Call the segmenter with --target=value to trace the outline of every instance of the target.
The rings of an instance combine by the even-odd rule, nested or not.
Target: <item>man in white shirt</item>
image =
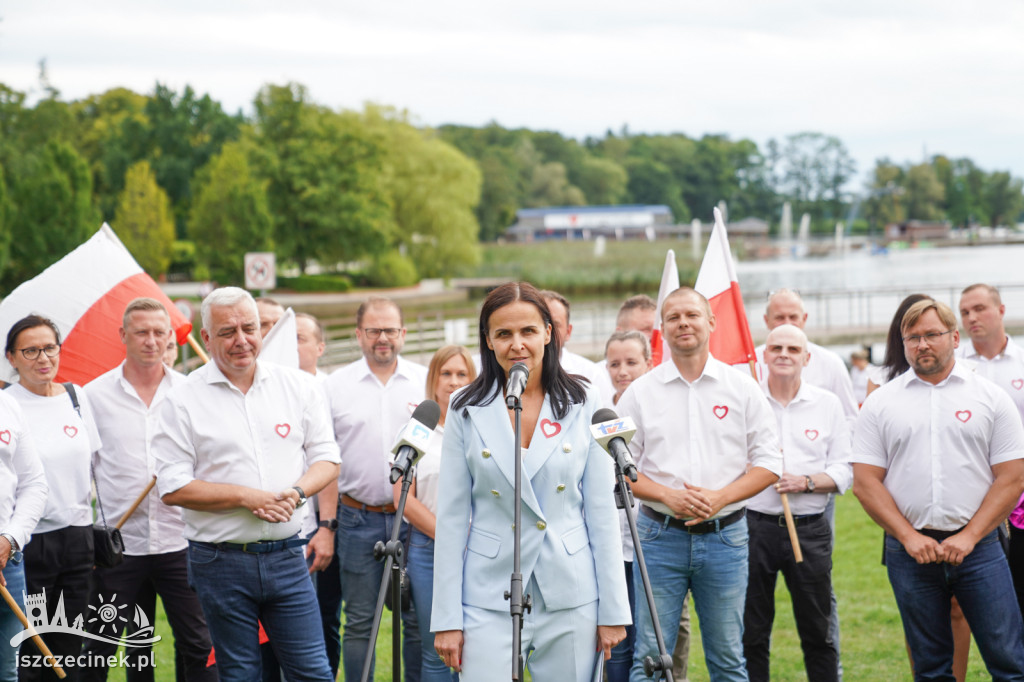
[[[571,338],[573,327],[570,321],[570,303],[565,297],[557,292],[549,290],[545,290],[540,292],[547,302],[551,315],[554,332],[558,334],[562,349],[560,359],[562,367],[569,373],[584,376],[594,387],[597,375],[595,363],[584,357],[567,350],[566,346]]]
[[[202,303],[202,337],[213,361],[196,371],[166,396],[159,412],[159,431],[152,443],[161,497],[164,503],[184,507],[185,536],[188,541],[189,576],[204,611],[216,651],[220,679],[247,682],[259,679],[261,666],[256,623],[261,621],[288,679],[331,679],[323,642],[318,609],[298,533],[302,515],[293,512],[337,476],[340,459],[321,394],[313,379],[297,370],[256,361],[262,345],[255,302],[246,291],[229,286],[210,293]]]
[[[801,381],[801,373],[808,360],[806,334],[796,326],[785,324],[774,328],[767,337],[764,357],[770,373],[762,384],[776,419],[785,470],[777,483],[748,500],[748,522],[750,533],[749,577],[744,618],[744,650],[751,682],[769,682],[769,654],[775,609],[775,590],[778,573],[782,573],[790,593],[808,680],[827,682],[839,679],[836,652],[829,636],[831,604],[832,535],[824,513],[830,493],[844,493],[852,482],[852,469],[849,461],[851,440],[848,424],[837,398],[829,392]],[[797,564],[785,521],[781,494],[788,494],[803,561]]]
[[[1024,680],[1024,623],[1014,598],[1009,568],[995,530],[1014,506],[1024,487],[1024,427],[1010,399],[999,387],[970,371],[953,357],[959,342],[955,316],[947,305],[927,299],[911,306],[901,324],[905,353],[911,369],[879,388],[865,404],[856,428],[853,453],[854,491],[867,513],[886,531],[885,561],[918,679],[952,679],[953,641],[950,626],[950,599],[956,596],[993,680]]]
[[[742,644],[743,611],[747,582],[748,535],[744,501],[776,481],[782,470],[773,414],[757,383],[710,356],[708,343],[716,321],[705,298],[687,286],[668,295],[662,306],[662,327],[672,358],[633,382],[618,403],[621,414],[633,417],[637,427],[632,446],[639,473],[632,492],[641,500],[638,528],[651,582],[656,587],[656,608],[669,650],[673,648],[682,605],[689,591],[693,590],[711,680],[748,680]],[[630,680],[644,681],[643,658],[658,655],[649,608],[638,604],[635,658]],[[634,573],[638,595],[643,592],[638,571]]]
[[[388,298],[372,297],[360,306],[356,315],[356,336],[364,357],[332,373],[324,385],[338,445],[348,454],[337,483],[338,532],[337,543],[345,624],[342,643],[345,680],[358,680],[362,676],[384,564],[373,556],[375,542],[390,540],[394,523],[402,523],[395,516],[393,489],[389,480],[392,445],[398,433],[408,422],[416,405],[425,398],[427,368],[400,357],[406,333],[401,309]],[[414,614],[403,610],[403,656],[405,672],[416,680],[421,666],[420,637]],[[322,520],[331,512],[329,488],[320,498]]]
[[[1005,330],[1004,324],[1005,306],[1002,302],[998,289],[986,284],[974,284],[963,290],[959,305],[962,326],[970,338],[970,342],[961,344],[956,351],[956,357],[971,361],[976,373],[999,385],[1012,399],[1019,413],[1024,417],[1024,350],[1010,339]]]
[[[23,611],[26,588],[22,549],[29,543],[32,533],[45,509],[48,490],[44,468],[26,428],[21,408],[16,400],[0,391],[0,421],[5,427],[0,433],[0,585],[4,585]],[[17,678],[17,656],[20,648],[9,646],[10,640],[24,629],[21,622],[6,603],[0,602],[0,679],[13,680]]]
[[[319,381],[325,381],[328,375],[319,369],[318,362],[325,352],[326,347],[323,327],[317,318],[309,313],[300,312],[295,314],[295,322],[297,337],[297,345],[299,360],[299,369],[313,375]]]
[[[185,381],[185,376],[162,364],[167,340],[173,334],[168,313],[160,302],[150,298],[138,298],[127,304],[119,333],[126,350],[126,358],[121,364],[87,384],[95,419],[103,444],[93,457],[96,486],[110,525],[116,523],[151,482],[156,472],[151,446],[158,426],[158,410],[171,388]],[[151,622],[155,622],[155,597],[159,593],[175,638],[176,665],[187,680],[217,680],[216,669],[205,667],[212,643],[196,593],[188,586],[187,549],[181,510],[164,504],[152,489],[120,529],[125,545],[123,563],[113,568],[96,567],[94,594],[109,603],[113,600],[122,613],[129,614],[137,606],[143,609]],[[97,661],[116,652],[116,645],[87,638],[84,651],[96,654]],[[106,680],[107,668],[96,666],[83,671],[83,680]],[[96,634],[109,624],[97,618],[87,628]],[[151,679],[153,670],[139,671],[128,667],[128,679],[139,673]]]

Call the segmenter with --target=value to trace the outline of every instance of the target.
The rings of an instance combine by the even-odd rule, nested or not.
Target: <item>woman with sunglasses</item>
[[[16,322],[7,335],[6,358],[16,372],[18,381],[7,388],[7,394],[18,402],[24,415],[25,423],[42,461],[49,492],[42,515],[32,534],[32,541],[24,549],[26,593],[31,596],[45,592],[48,624],[59,618],[59,604],[63,605],[64,622],[58,624],[73,626],[81,614],[83,621],[88,619],[89,580],[94,562],[90,476],[91,457],[101,444],[86,394],[81,387],[73,386],[73,394],[56,380],[60,358],[60,336],[55,324],[47,318],[32,314]],[[75,656],[79,654],[83,640],[78,634],[47,633],[46,642],[55,656]],[[50,668],[22,667],[20,671],[20,680],[58,679]],[[67,667],[68,680],[78,679],[77,668]],[[25,644],[22,653],[33,653],[34,645]]]

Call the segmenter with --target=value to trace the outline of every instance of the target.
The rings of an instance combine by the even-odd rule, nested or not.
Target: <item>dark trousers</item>
[[[216,667],[207,668],[206,664],[211,648],[211,640],[197,595],[188,585],[187,549],[174,552],[141,556],[125,556],[124,563],[112,568],[97,568],[95,572],[95,592],[94,605],[114,602],[128,622],[125,627],[132,632],[135,605],[142,609],[152,624],[155,617],[155,594],[160,596],[175,640],[176,662],[176,679],[201,682],[218,680]],[[153,682],[154,669],[147,666],[140,669],[126,667],[126,679],[130,682]],[[85,644],[85,651],[106,656],[115,654],[117,646],[88,638]],[[84,681],[107,680],[107,667],[91,667],[81,674]],[[98,620],[88,624],[89,632],[96,632],[103,623]]]
[[[797,532],[804,559],[803,563],[796,563],[786,527],[773,520],[767,520],[755,514],[749,514],[749,571],[745,610],[743,643],[750,682],[766,682],[770,679],[769,660],[771,633],[775,612],[775,590],[778,573],[782,573],[791,597],[795,620],[802,647],[808,679],[817,682],[837,681],[837,656],[828,632],[831,614],[831,533],[827,520],[823,517],[805,524],[798,524]]]
[[[1018,528],[1011,523],[1009,527],[1009,547],[1007,557],[1015,590],[1017,603],[1023,615],[1024,613],[1024,530]]]
[[[94,558],[92,526],[70,526],[48,532],[35,534],[24,550],[26,589],[29,598],[26,602],[26,616],[33,621],[31,605],[33,595],[41,595],[44,589],[47,607],[47,622],[53,624],[60,604],[64,618],[63,625],[73,626],[80,615],[84,623],[90,616],[88,605],[90,590],[90,579]],[[84,640],[79,635],[51,632],[44,635],[44,641],[55,656],[78,656]],[[42,667],[19,668],[19,681],[58,680],[51,668]],[[21,649],[22,656],[40,654],[32,640],[26,640]],[[78,669],[70,666],[65,669],[68,681],[80,680]]]

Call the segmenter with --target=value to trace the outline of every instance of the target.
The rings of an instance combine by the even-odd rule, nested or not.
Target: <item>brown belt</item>
[[[396,509],[393,503],[381,506],[367,505],[357,500],[346,494],[341,494],[340,499],[342,504],[349,507],[371,512],[380,513],[385,513],[394,514]]]

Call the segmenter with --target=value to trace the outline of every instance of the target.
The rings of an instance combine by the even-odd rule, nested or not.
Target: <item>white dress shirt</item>
[[[636,380],[626,389],[618,404],[619,414],[632,417],[638,429],[630,445],[639,471],[655,482],[672,489],[682,489],[684,482],[710,489],[720,489],[741,477],[749,466],[761,467],[777,475],[783,471],[774,417],[766,399],[756,382],[710,356],[701,375],[692,383],[684,379],[670,358]],[[675,514],[665,504],[644,500],[645,505],[665,514]],[[746,506],[744,500],[726,506],[719,513],[720,517]]]
[[[19,384],[13,384],[5,391],[20,404],[24,417],[24,422],[42,462],[49,491],[44,512],[33,533],[37,534],[74,526],[89,526],[93,524],[90,465],[92,452],[100,448],[102,443],[94,422],[92,408],[86,392],[82,387],[75,387],[82,416],[75,411],[70,396],[65,392],[52,396],[40,396],[27,390]]]
[[[836,395],[850,424],[851,431],[859,413],[858,403],[854,396],[850,374],[843,360],[835,353],[819,345],[808,342],[807,349],[810,354],[808,363],[801,371],[801,382],[822,388]],[[765,344],[756,347],[758,380],[763,381],[767,377],[768,369],[764,359]],[[749,374],[749,365],[739,365],[735,367],[743,369]]]
[[[364,357],[334,372],[323,386],[326,393],[336,440],[345,457],[345,463],[339,475],[339,491],[369,506],[382,506],[394,503],[392,486],[389,480],[392,448],[397,435],[408,422],[417,405],[424,399],[427,369],[398,356],[396,370],[384,385],[373,373]]]
[[[124,376],[124,362],[87,384],[103,446],[94,454],[95,484],[101,497],[109,524],[115,524],[143,491],[156,473],[156,465],[152,452],[152,443],[159,425],[159,407],[172,387],[187,381],[184,375],[164,366],[164,376],[149,406],[144,403],[132,385]],[[126,554],[136,556],[167,553],[186,548],[181,508],[164,505],[154,488],[121,528]]]
[[[288,489],[317,461],[339,463],[340,459],[321,394],[311,374],[266,362],[257,364],[253,385],[244,394],[226,378],[213,361],[190,374],[185,382],[170,390],[159,409],[160,428],[152,444],[161,496],[181,488],[194,480],[235,485],[276,492]],[[300,510],[286,523],[272,523],[259,519],[246,508],[212,512],[183,509],[186,539],[210,542],[244,542],[287,539],[299,532],[304,515]]]
[[[615,388],[608,371],[606,359],[603,359],[595,364],[595,379],[594,383],[598,391],[599,397],[602,403],[607,405],[611,403],[615,393]]]
[[[968,338],[961,342],[955,353],[956,357],[971,361],[974,372],[995,383],[1009,395],[1020,415],[1024,420],[1024,350],[1007,337],[1004,351],[989,360],[976,352],[972,341]]]
[[[852,485],[851,444],[850,428],[839,401],[832,393],[802,382],[797,394],[785,407],[772,397],[765,382],[762,386],[775,415],[782,452],[783,470],[787,473],[804,476],[825,473],[834,481],[841,495]],[[790,494],[788,497],[793,515],[817,514],[824,511],[829,499],[829,494]],[[784,514],[781,499],[774,487],[770,486],[749,500],[747,507],[765,514],[779,515]]]
[[[595,363],[586,358],[562,348],[560,363],[564,370],[571,374],[576,374],[584,376],[590,382],[590,386],[595,386],[597,378],[596,367]]]
[[[416,465],[416,497],[430,512],[436,516],[437,510],[438,481],[440,472],[444,427],[439,424],[432,434],[426,450]]]
[[[994,479],[991,466],[1024,457],[1024,425],[1006,393],[993,383],[976,375],[957,361],[948,377],[936,386],[922,380],[911,369],[874,391],[863,407],[855,432],[852,461],[886,468],[884,483],[901,513],[914,528],[954,531],[967,524],[977,511]]]
[[[46,505],[48,487],[45,472],[26,427],[22,410],[18,403],[4,392],[0,392],[0,532],[11,534],[22,550],[27,545]]]

